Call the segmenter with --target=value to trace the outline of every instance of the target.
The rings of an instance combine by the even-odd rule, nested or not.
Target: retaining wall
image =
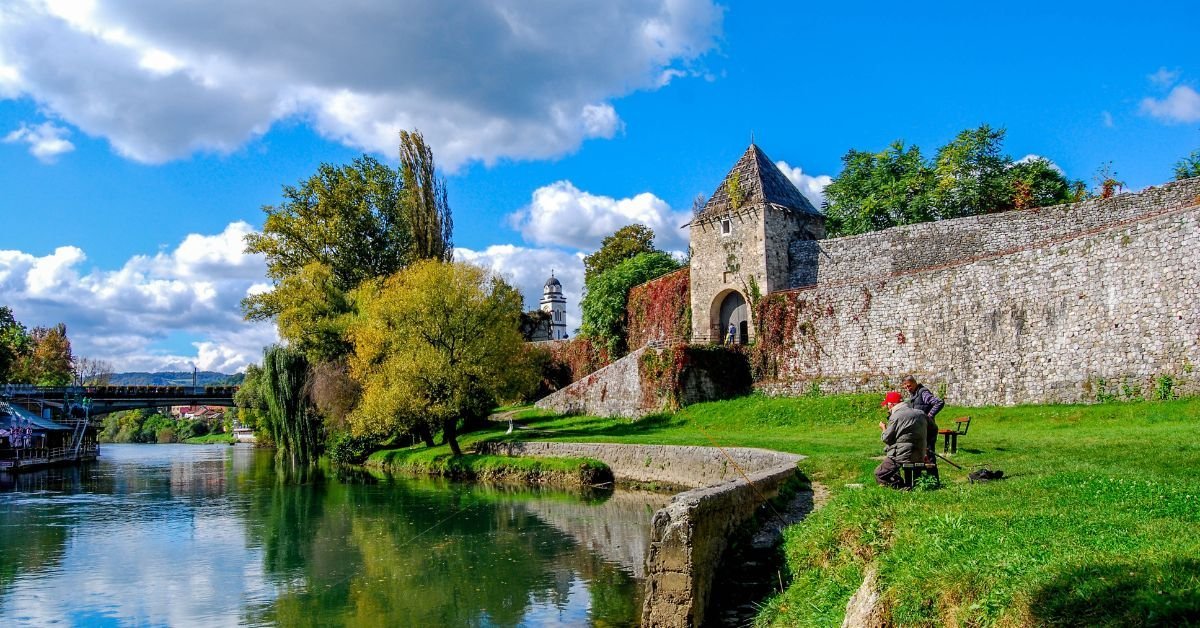
[[[536,402],[536,407],[564,414],[584,414],[596,416],[615,416],[634,417],[641,416],[653,410],[643,407],[643,383],[640,376],[639,359],[648,347],[643,347],[618,360],[547,396]]]
[[[697,488],[678,494],[653,516],[650,547],[646,559],[645,597],[641,623],[646,626],[697,626],[703,623],[711,586],[730,533],[752,517],[763,501],[775,497],[781,486],[795,475],[796,464],[804,456],[747,448],[720,449],[705,447],[657,446],[575,443],[513,442],[480,444],[481,452],[506,455],[597,458],[609,465],[618,480],[655,481]],[[748,484],[741,474],[751,479]]]

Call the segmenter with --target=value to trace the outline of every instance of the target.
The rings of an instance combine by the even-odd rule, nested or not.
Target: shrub
[[[366,436],[355,436],[345,432],[338,432],[333,435],[329,442],[328,453],[331,461],[337,464],[362,464],[370,453],[375,449],[376,445],[374,440]]]

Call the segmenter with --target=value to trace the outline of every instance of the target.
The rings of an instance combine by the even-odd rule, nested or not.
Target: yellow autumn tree
[[[527,364],[526,349],[517,325],[523,307],[520,293],[499,278],[471,264],[430,260],[418,262],[384,280],[366,282],[353,294],[360,314],[347,330],[353,349],[350,361],[351,375],[362,386],[362,397],[349,419],[355,434],[384,436],[412,430],[431,443],[430,433],[440,429],[455,455],[461,454],[457,440],[460,422],[483,419],[496,403],[518,398],[536,386],[538,374]]]

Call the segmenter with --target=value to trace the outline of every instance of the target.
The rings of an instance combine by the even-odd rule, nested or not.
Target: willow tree
[[[437,176],[432,151],[419,131],[402,131],[400,135],[399,157],[402,188],[402,205],[406,220],[411,229],[414,258],[448,261],[453,258],[452,233],[453,224],[446,192],[445,181]]]
[[[497,401],[513,400],[537,385],[538,373],[527,365],[526,349],[517,325],[523,308],[521,295],[505,282],[481,268],[465,263],[422,261],[385,280],[366,284],[355,294],[360,316],[348,329],[354,349],[350,362],[351,374],[362,385],[362,398],[349,420],[356,434],[386,436],[406,431],[439,430],[455,455],[461,454],[457,440],[458,422],[486,416]]]
[[[293,466],[308,463],[316,459],[320,452],[321,424],[319,418],[311,409],[307,397],[307,387],[309,363],[301,351],[278,345],[272,345],[265,350],[261,385],[267,408],[267,427],[278,448],[279,459],[288,458]]]

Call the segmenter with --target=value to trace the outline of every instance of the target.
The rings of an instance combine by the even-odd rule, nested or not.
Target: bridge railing
[[[80,386],[46,387],[23,384],[6,384],[0,388],[0,395],[11,398],[28,397],[53,398],[103,398],[126,397],[150,398],[157,397],[231,398],[237,391],[239,386],[160,386],[142,385],[120,386]]]

